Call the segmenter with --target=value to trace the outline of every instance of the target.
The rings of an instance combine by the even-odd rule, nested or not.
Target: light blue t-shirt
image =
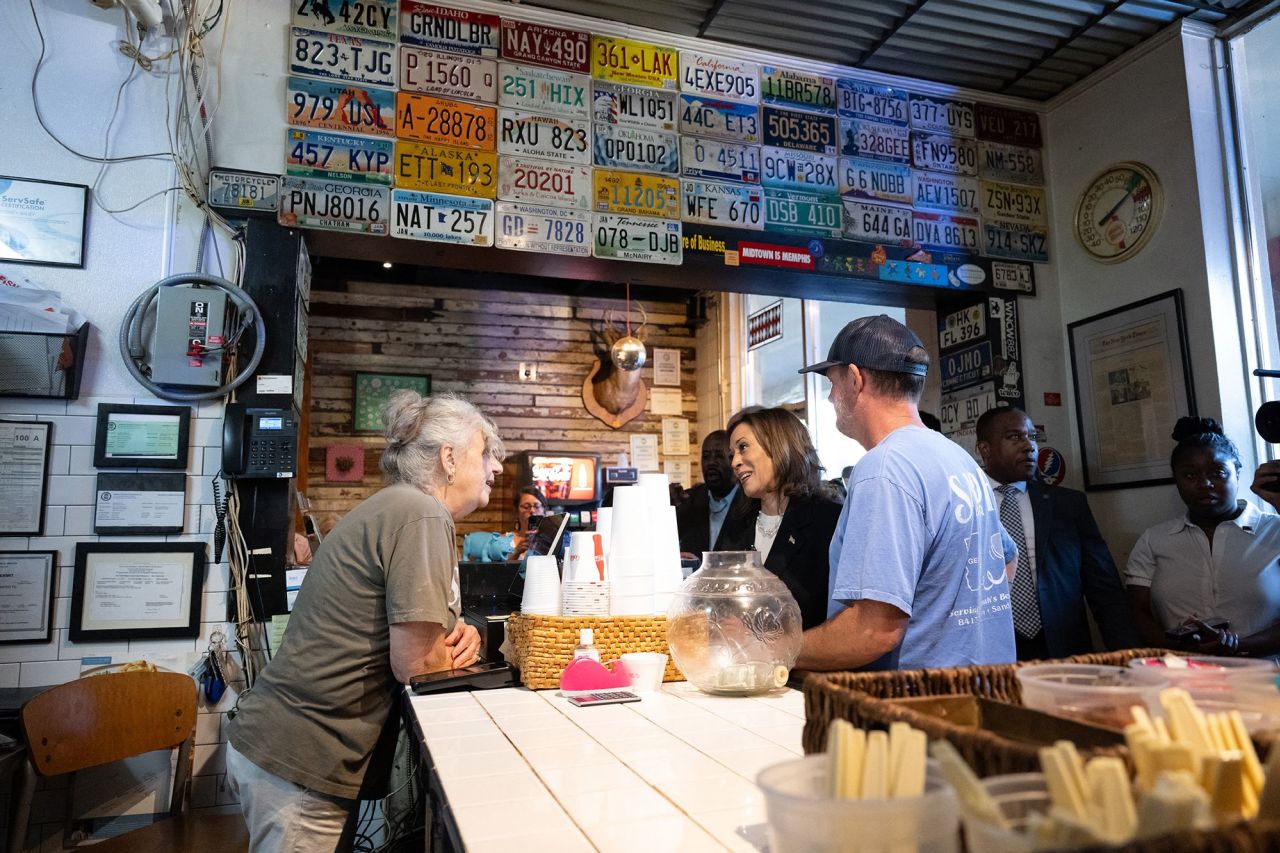
[[[867,669],[908,669],[1010,663],[1017,659],[1006,564],[1016,556],[1016,547],[1000,524],[998,506],[985,474],[964,449],[935,431],[918,427],[902,427],[890,434],[859,461],[852,475],[842,514],[830,547],[829,619],[854,600],[869,599],[892,605],[911,617],[900,647],[869,665]]]

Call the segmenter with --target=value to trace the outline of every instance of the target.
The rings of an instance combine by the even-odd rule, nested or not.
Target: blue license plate
[[[859,80],[841,78],[837,80],[837,108],[839,116],[904,126],[908,125],[908,93],[903,90],[874,84]]]
[[[679,125],[680,133],[717,138],[742,143],[758,143],[761,137],[759,111],[756,105],[711,99],[700,96],[681,94],[680,99],[680,114]]]
[[[830,155],[837,154],[837,126],[835,116],[764,106],[762,112],[764,145],[775,147],[781,147]]]
[[[985,341],[972,346],[943,355],[941,359],[941,388],[944,393],[992,379],[992,347],[990,342]]]

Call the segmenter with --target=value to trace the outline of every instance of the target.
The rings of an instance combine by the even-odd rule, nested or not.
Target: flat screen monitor
[[[600,455],[587,453],[559,454],[529,451],[525,456],[525,481],[540,490],[550,505],[560,507],[584,506],[597,504],[600,499]]]

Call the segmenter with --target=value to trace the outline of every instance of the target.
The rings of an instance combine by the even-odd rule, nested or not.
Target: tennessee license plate
[[[617,213],[666,219],[679,218],[680,185],[676,178],[600,169],[595,169],[593,176],[593,210],[600,212]]]
[[[492,57],[497,56],[500,18],[495,15],[439,6],[408,0],[401,0],[400,42],[440,50]]]
[[[910,98],[910,125],[912,130],[930,133],[967,137],[973,137],[975,130],[974,105],[970,102],[945,99],[913,94]]]
[[[495,150],[495,108],[407,92],[398,92],[396,136],[436,144],[444,144],[486,150]]]
[[[683,136],[680,140],[681,154],[681,175],[686,177],[733,181],[756,184],[760,182],[760,149],[754,146]]]
[[[585,119],[591,117],[590,92],[590,80],[588,76],[561,70],[502,62],[499,67],[500,87],[499,102],[500,106]]]
[[[986,179],[1042,186],[1044,182],[1042,153],[1037,149],[985,141],[980,141],[978,145],[979,159],[979,175]]]
[[[587,164],[591,163],[590,122],[559,117],[547,116],[504,109],[499,112],[499,130],[498,149],[501,154],[545,159],[578,164]]]
[[[392,183],[391,165],[393,144],[391,140],[366,138],[320,131],[311,131],[289,128],[287,132],[286,147],[286,174],[304,177],[336,179],[385,184]]]
[[[546,206],[528,205],[510,202],[498,202],[495,207],[496,220],[495,233],[496,246],[503,249],[575,256],[587,256],[591,255],[592,231],[592,218],[589,212]]]
[[[912,238],[912,210],[863,201],[845,200],[843,204],[843,235],[854,241],[880,243],[909,243]]]
[[[682,220],[689,222],[726,227],[759,230],[763,230],[763,191],[758,187],[733,184],[684,180],[682,184]]]
[[[595,79],[673,90],[678,86],[678,70],[677,53],[674,49],[654,44],[607,36],[593,35],[591,39],[592,69],[590,74]]]
[[[474,56],[433,51],[405,45],[400,47],[400,89],[407,91],[450,99],[461,99],[492,103],[497,100],[497,64],[495,60]]]
[[[947,349],[979,339],[986,335],[986,315],[982,305],[972,305],[938,318],[939,345],[940,349]]]
[[[385,235],[387,230],[391,190],[385,186],[339,181],[285,176],[282,180],[282,192],[278,221],[287,227],[299,227]]]
[[[340,84],[289,76],[287,83],[285,119],[289,125],[316,129],[353,132],[370,135],[389,136],[394,135],[395,107],[395,94],[391,91],[348,84]]]
[[[984,253],[990,256],[1024,261],[1047,262],[1049,258],[1047,247],[1047,229],[1020,224],[984,221]]]
[[[765,146],[783,147],[831,155],[837,154],[836,136],[837,132],[836,119],[832,116],[764,106],[762,110],[764,132],[763,139]]]
[[[681,222],[611,214],[595,214],[593,253],[595,257],[615,260],[677,265],[682,263]]]
[[[955,216],[947,214],[916,211],[913,217],[913,235],[916,243],[940,249],[951,249],[966,253],[976,253],[979,249],[979,224],[976,218]]]
[[[825,194],[837,193],[837,159],[832,156],[780,148],[764,147],[762,153],[763,167],[760,180],[763,186],[780,189],[790,189]]]
[[[698,96],[682,94],[680,98],[680,116],[679,125],[681,133],[718,138],[741,143],[758,143],[760,139],[759,109],[756,105],[709,99]]]
[[[856,80],[842,78],[837,80],[837,111],[840,116],[903,126],[908,125],[908,93],[903,90]]]
[[[674,134],[601,124],[595,127],[593,164],[598,167],[651,171],[675,175],[679,169],[679,152],[678,137]]]
[[[592,170],[589,166],[558,163],[549,161],[523,160],[501,156],[499,164],[499,178],[498,197],[502,199],[537,205],[549,204],[569,207],[580,210],[589,210],[591,205],[592,181]]]
[[[578,73],[590,73],[590,34],[584,31],[572,30],[531,23],[503,17],[501,35],[502,58],[512,61],[532,63]]]
[[[478,246],[493,246],[494,229],[493,212],[494,201],[489,200],[397,189],[392,192],[393,212],[391,227],[392,236],[409,239]]]
[[[976,135],[979,139],[1011,145],[1027,146],[1037,148],[1041,147],[1042,143],[1039,119],[1036,113],[991,105],[975,104]]]
[[[213,206],[257,211],[274,212],[278,210],[280,189],[280,177],[275,175],[257,174],[232,171],[209,170],[208,203]]]
[[[331,8],[334,4],[312,0],[293,0],[292,23],[297,26],[336,34],[365,37],[394,42],[397,36],[397,18],[398,0],[343,0],[336,8]]]
[[[395,86],[396,68],[393,44],[352,36],[346,36],[293,27],[291,33],[290,73],[391,88]]]
[[[496,197],[498,178],[498,156],[493,152],[414,142],[410,140],[398,140],[395,145],[395,184],[397,188],[455,195],[465,195],[492,199]]]
[[[663,131],[675,131],[677,126],[675,93],[646,87],[617,84],[597,81],[593,84],[592,97],[592,117],[595,122],[643,129]]]
[[[977,146],[974,140],[947,136],[913,133],[911,139],[912,164],[915,168],[971,176],[976,176],[978,168]]]
[[[912,170],[907,166],[893,163],[842,157],[839,161],[839,192],[844,196],[871,200],[911,204],[913,196],[913,183]]]
[[[842,206],[839,198],[834,196],[820,196],[783,190],[766,190],[765,195],[765,230],[789,233],[809,234],[839,238],[842,232]]]
[[[846,120],[842,119],[840,123],[842,137],[841,154],[848,156],[908,164],[911,151],[909,130],[903,126],[859,119]]]
[[[1008,223],[1019,223],[1043,228],[1047,227],[1047,218],[1045,194],[1043,189],[998,182],[980,181],[981,212],[983,217]]]
[[[825,112],[834,112],[836,104],[836,84],[833,78],[792,69],[767,66],[760,67],[761,81],[761,96],[764,103],[786,106],[795,106]]]
[[[977,214],[979,211],[978,182],[972,178],[920,171],[915,173],[915,186],[914,207],[942,211]]]
[[[682,51],[680,55],[681,91],[713,98],[734,100],[754,103],[759,101],[759,66],[750,62],[694,52]]]

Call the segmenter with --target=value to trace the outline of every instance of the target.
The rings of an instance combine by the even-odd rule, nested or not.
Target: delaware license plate
[[[495,108],[401,91],[397,95],[397,114],[396,133],[398,137],[436,144],[442,144],[486,150],[495,150]]]
[[[836,86],[834,78],[809,73],[793,69],[762,66],[760,70],[761,78],[761,96],[764,103],[785,106],[795,106],[834,114],[836,103]]]
[[[681,223],[671,221],[610,214],[595,214],[593,253],[595,257],[615,260],[678,265],[682,263]]]
[[[673,49],[654,44],[607,36],[593,35],[591,39],[591,77],[601,80],[673,90],[678,88],[678,71],[677,52]]]
[[[681,90],[686,93],[702,95],[717,99],[725,99],[756,103],[759,99],[759,66],[751,62],[682,50],[680,55]]]
[[[593,210],[600,212],[617,213],[666,219],[679,218],[680,185],[676,178],[600,169],[595,169],[593,176]]]
[[[391,227],[392,236],[409,239],[478,246],[492,246],[494,237],[493,200],[470,198],[396,189],[392,194],[394,212]]]
[[[985,341],[945,355],[941,359],[941,388],[944,393],[992,379],[992,347],[990,342]]]
[[[762,152],[763,166],[761,182],[764,187],[796,190],[824,194],[835,194],[837,190],[837,159],[832,156],[788,149],[765,147]]]
[[[590,34],[584,31],[572,30],[530,23],[510,18],[502,18],[502,58],[513,61],[531,63],[578,73],[590,73]]]
[[[296,26],[342,35],[359,36],[394,42],[397,37],[397,18],[398,0],[343,0],[337,4],[324,0],[293,0],[292,23]]]
[[[395,109],[395,94],[391,91],[348,84],[339,84],[290,76],[287,83],[286,122],[293,126],[391,137],[394,133]]]
[[[591,117],[590,92],[590,80],[588,76],[561,70],[502,62],[500,66],[500,87],[499,102],[500,106],[585,119]]]
[[[282,181],[281,205],[277,221],[288,227],[299,227],[383,235],[387,234],[387,218],[389,214],[391,191],[388,187],[350,182],[285,176]]]
[[[906,127],[858,119],[846,120],[842,119],[840,123],[842,138],[841,153],[847,156],[908,164],[910,160],[910,134]]]
[[[293,27],[291,33],[290,73],[392,88],[396,82],[395,47],[392,43]]]
[[[820,196],[783,190],[766,190],[765,194],[765,230],[789,233],[810,234],[838,238],[842,235],[842,206],[839,198],[834,196]]]
[[[1041,130],[1038,116],[1031,112],[984,104],[975,104],[976,135],[979,139],[1005,144],[1038,148],[1042,146]]]
[[[984,221],[984,252],[990,256],[1018,260],[1040,262],[1047,262],[1049,258],[1047,247],[1047,230],[1021,224]]]
[[[916,211],[913,217],[913,233],[916,243],[940,249],[952,249],[966,253],[976,253],[979,249],[979,224],[976,218],[955,216],[947,214]]]
[[[759,147],[693,137],[682,136],[680,140],[681,154],[681,175],[686,177],[733,181],[756,184],[760,182],[760,151]]]
[[[910,243],[912,236],[912,210],[863,201],[845,200],[843,204],[843,235],[849,239],[862,242],[899,244]]]
[[[644,129],[670,132],[677,129],[676,109],[677,97],[675,93],[646,87],[634,86],[596,81],[593,85],[592,100],[592,117],[595,122]]]
[[[915,133],[911,134],[911,156],[912,164],[915,168],[970,176],[976,176],[978,166],[977,148],[974,140],[948,136]]]
[[[913,181],[912,170],[907,166],[893,163],[842,157],[839,161],[839,191],[843,196],[879,201],[904,203],[909,204],[913,201]]]
[[[587,256],[591,255],[592,231],[592,218],[589,212],[546,206],[528,205],[510,202],[498,202],[495,207],[497,220],[495,228],[497,248],[574,256]]]
[[[708,99],[698,96],[681,94],[680,99],[680,133],[718,138],[740,143],[758,143],[760,139],[759,109],[755,105]]]
[[[497,100],[497,85],[498,65],[495,60],[474,56],[432,51],[405,45],[400,47],[400,89],[407,91],[452,99],[472,100],[492,104]]]
[[[408,140],[398,140],[395,145],[395,183],[397,188],[454,195],[462,195],[493,199],[496,195],[498,180],[498,156],[494,152],[420,143]]]
[[[908,95],[905,91],[862,81],[842,78],[837,80],[837,111],[840,116],[902,126],[908,125]]]
[[[552,204],[582,210],[590,210],[592,187],[592,170],[589,166],[565,164],[548,161],[522,160],[510,157],[501,157],[499,164],[499,179],[498,198],[537,205]]]
[[[763,139],[765,146],[782,147],[833,155],[837,153],[837,127],[835,117],[765,106],[762,110],[764,132]]]
[[[595,127],[593,164],[598,167],[651,171],[675,175],[679,169],[679,150],[678,137],[674,134],[601,124]]]
[[[493,57],[497,56],[500,18],[495,15],[439,6],[408,0],[402,0],[400,8],[400,42],[408,44],[452,52]]]
[[[717,226],[755,230],[763,230],[763,191],[758,187],[713,182],[684,180],[682,184],[683,208],[682,217],[684,221]]]
[[[286,174],[304,177],[349,180],[390,185],[392,181],[391,167],[393,144],[391,140],[366,138],[320,131],[310,131],[291,128],[287,130],[286,149]]]
[[[975,131],[974,106],[971,102],[943,99],[913,94],[910,98],[910,125],[913,130],[922,132],[964,137],[973,137]]]
[[[978,145],[979,155],[979,175],[986,179],[1042,186],[1044,182],[1042,153],[1037,149],[985,141],[980,141]]]
[[[981,212],[983,217],[1008,223],[1019,223],[1043,228],[1047,227],[1047,215],[1044,189],[999,182],[980,181]]]
[[[253,211],[276,212],[279,206],[280,176],[213,169],[209,174],[208,202],[211,206],[233,208]]]
[[[986,334],[986,317],[983,305],[972,305],[938,318],[939,346],[942,350],[964,344],[983,338]]]
[[[546,116],[502,108],[499,112],[499,128],[498,149],[501,154],[546,159],[569,163],[586,164],[591,163],[590,132],[589,122],[566,118]]]
[[[974,214],[979,213],[978,182],[972,178],[935,173],[915,172],[915,186],[914,207],[942,211]]]

